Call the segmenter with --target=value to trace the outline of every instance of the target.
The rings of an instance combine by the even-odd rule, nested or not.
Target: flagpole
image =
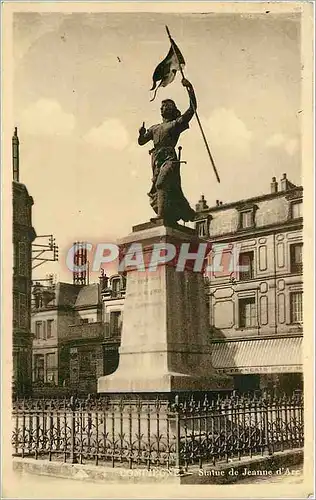
[[[203,138],[205,146],[207,150],[213,169],[218,182],[219,183],[220,183],[220,179],[216,168],[214,160],[212,155],[203,129],[200,120],[199,116],[196,109],[191,100],[191,99],[188,88],[187,90],[190,100],[191,106],[193,107],[196,118]],[[179,65],[180,73],[181,71],[182,78],[186,78],[185,77],[181,64],[180,64],[176,50],[174,50],[175,55],[176,55]],[[166,25],[166,30],[170,41],[173,48],[174,49],[173,44],[173,40],[171,36],[170,32],[167,26]]]

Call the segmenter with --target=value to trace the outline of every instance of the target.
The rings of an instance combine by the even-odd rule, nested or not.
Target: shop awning
[[[220,373],[241,374],[299,372],[303,372],[302,361],[302,337],[293,337],[291,338],[282,338],[235,341],[229,341],[218,343],[213,343],[212,348],[212,363],[214,368]]]

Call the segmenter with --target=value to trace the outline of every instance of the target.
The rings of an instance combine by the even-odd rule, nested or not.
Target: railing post
[[[23,459],[25,455],[25,433],[26,435],[25,428],[25,421],[26,423],[25,416],[25,400],[23,397],[23,403],[22,409],[23,407],[22,420],[22,456]]]
[[[180,422],[179,401],[179,397],[177,394],[175,397],[175,403],[174,407],[175,413],[175,423],[176,453],[176,458],[175,465],[177,475],[182,473],[181,463],[180,450],[180,437],[181,439],[180,430]]]
[[[270,441],[269,428],[269,419],[268,415],[269,409],[269,401],[267,396],[268,396],[266,391],[264,391],[263,396],[263,402],[264,422],[264,428],[265,442],[268,454],[270,457],[273,453],[272,452]]]
[[[71,416],[70,427],[71,432],[70,435],[70,463],[74,464],[77,463],[77,459],[75,449],[75,428],[76,412],[75,414],[76,406],[76,402],[74,396],[71,396],[70,401]]]

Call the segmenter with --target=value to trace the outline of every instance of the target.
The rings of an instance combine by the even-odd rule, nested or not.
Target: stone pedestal
[[[209,328],[203,277],[201,272],[195,272],[192,268],[194,261],[190,261],[191,267],[179,272],[176,268],[177,258],[170,262],[158,266],[156,270],[150,270],[149,265],[154,244],[174,244],[178,252],[182,244],[188,243],[196,249],[199,241],[194,230],[180,226],[172,228],[157,224],[149,223],[132,228],[134,232],[119,242],[128,256],[129,252],[139,264],[144,257],[145,266],[143,271],[136,268],[127,268],[127,285],[123,316],[123,326],[118,369],[113,374],[98,378],[98,393],[169,393],[175,391],[205,391],[231,388],[231,379],[214,373],[211,362],[211,350]]]

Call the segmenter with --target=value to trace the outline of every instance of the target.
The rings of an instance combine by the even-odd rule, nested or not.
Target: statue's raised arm
[[[189,122],[192,118],[194,114],[194,113],[197,109],[197,101],[193,86],[192,85],[190,81],[184,78],[182,80],[182,84],[187,90],[189,97],[189,107],[187,111],[181,116],[188,121],[186,122]]]

